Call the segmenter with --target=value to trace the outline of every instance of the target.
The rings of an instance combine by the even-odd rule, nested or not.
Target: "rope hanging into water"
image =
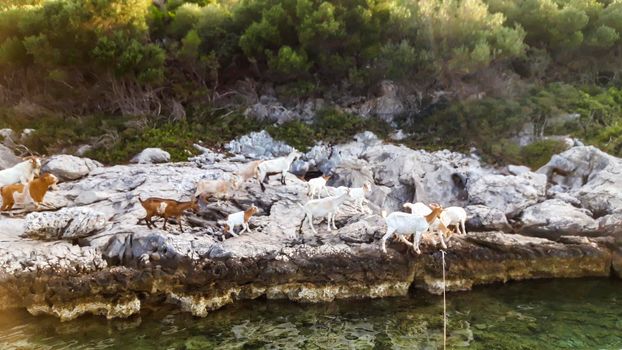
[[[441,250],[442,257],[443,279],[443,349],[446,350],[447,328],[446,304],[446,295],[445,262],[445,251]]]

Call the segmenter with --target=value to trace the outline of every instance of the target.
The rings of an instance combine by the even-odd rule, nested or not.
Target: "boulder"
[[[276,141],[264,130],[257,132],[253,132],[247,135],[242,136],[237,139],[232,141],[225,145],[225,149],[230,152],[237,154],[241,154],[248,158],[255,159],[271,159],[289,154],[293,149],[292,147],[280,141]]]
[[[600,218],[598,220],[599,231],[606,235],[615,237],[615,238],[618,243],[622,243],[622,212],[618,212],[613,214],[607,215]]]
[[[130,160],[131,163],[147,164],[162,163],[166,163],[170,161],[170,153],[159,148],[146,148]]]
[[[89,174],[93,170],[102,166],[102,164],[88,158],[82,158],[70,155],[54,155],[45,161],[42,167],[41,171],[51,173],[57,176],[60,181],[76,180]]]
[[[509,173],[513,175],[519,175],[527,173],[528,173],[532,170],[529,167],[525,166],[512,165],[508,165],[507,168]]]
[[[359,113],[363,116],[375,116],[389,123],[392,123],[394,118],[398,116],[406,110],[405,105],[398,95],[398,86],[391,81],[385,80],[380,83],[379,90],[379,96],[369,100],[362,104],[359,109]]]
[[[63,239],[70,240],[87,237],[103,230],[108,226],[108,217],[101,213],[88,208],[74,207],[76,208],[64,208],[56,212],[34,212],[27,215],[24,222],[24,236],[35,239],[46,240],[59,240]]]
[[[470,230],[481,231],[494,231],[511,232],[512,228],[507,219],[506,215],[501,210],[494,208],[490,208],[483,205],[470,205],[465,207],[465,211],[467,212],[467,219],[466,226],[469,232]]]
[[[599,223],[591,217],[589,211],[577,208],[563,201],[556,199],[551,199],[526,208],[520,217],[521,224],[520,233],[526,235],[541,237],[551,239],[557,239],[563,235],[594,236],[599,234]]]
[[[21,162],[21,159],[15,155],[11,149],[2,144],[0,144],[0,170],[6,169],[11,167],[20,162]]]
[[[543,174],[529,173],[521,174],[517,176],[513,175],[506,176],[497,174],[487,174],[467,183],[467,188],[469,199],[469,204],[473,205],[477,204],[500,210],[511,219],[529,206],[537,203],[545,197],[546,178]]]
[[[622,210],[622,163],[622,159],[614,157],[603,152],[592,146],[585,146],[581,147],[574,147],[558,155],[554,155],[548,163],[537,171],[546,175],[550,183],[562,185],[568,189],[568,193],[579,200],[582,206],[598,216],[606,215]]]

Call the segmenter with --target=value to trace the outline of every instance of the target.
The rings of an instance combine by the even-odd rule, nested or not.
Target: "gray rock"
[[[209,166],[224,159],[225,158],[223,154],[215,152],[207,148],[197,144],[194,144],[193,147],[201,152],[201,154],[190,158],[188,160],[195,163],[199,166]],[[242,155],[240,161],[245,159]],[[234,160],[229,159],[230,162]]]
[[[553,185],[547,189],[547,198],[552,199],[557,199],[565,202],[577,207],[581,206],[580,200],[568,193],[568,188],[562,185]]]
[[[2,144],[0,144],[0,170],[6,169],[11,167],[20,162],[21,162],[21,159],[15,155],[11,149]]]
[[[591,146],[583,147],[574,147],[558,155],[554,155],[548,163],[537,171],[546,175],[550,183],[562,185],[568,188],[568,193],[579,200],[582,206],[599,216],[613,213],[622,209],[622,164],[622,160],[607,154]]]
[[[368,100],[360,106],[358,111],[361,116],[376,116],[389,123],[392,123],[394,118],[405,111],[405,105],[398,96],[398,88],[396,84],[390,81],[385,80],[380,83],[379,96],[375,98]]]
[[[508,165],[507,167],[510,174],[515,175],[519,175],[523,174],[528,173],[531,171],[529,167],[523,166],[512,165]]]
[[[480,205],[469,205],[464,208],[467,213],[467,220],[466,225],[468,230],[483,231],[493,231],[512,232],[512,228],[507,219],[506,215],[501,210]]]
[[[81,157],[85,155],[88,152],[93,149],[93,146],[88,144],[83,144],[85,145],[80,145],[75,152],[75,155]]]
[[[236,154],[241,154],[252,159],[271,159],[289,154],[293,149],[292,147],[280,141],[276,141],[264,130],[257,132],[253,132],[249,134],[232,141],[225,145],[225,149]]]
[[[24,228],[24,236],[31,238],[45,240],[74,239],[86,237],[92,235],[105,229],[108,225],[108,217],[101,213],[88,208],[64,208],[56,212],[34,212],[29,214],[25,217]]]
[[[551,199],[527,208],[523,212],[520,218],[522,225],[520,229],[521,234],[530,235],[551,239],[556,239],[563,235],[570,235],[591,236],[598,235],[599,225],[597,221],[592,218],[587,210],[577,208],[565,202],[555,199]]]
[[[546,183],[546,179],[543,175],[534,173],[525,173],[517,176],[512,175],[508,176],[493,174],[488,174],[480,177],[474,181],[467,183],[467,188],[470,204],[478,204],[503,211],[510,218],[514,217],[524,209],[544,199]]]
[[[131,163],[147,164],[162,163],[166,163],[170,161],[170,153],[163,150],[159,148],[146,148],[130,160]]]
[[[606,235],[613,236],[618,243],[622,243],[622,212],[618,212],[613,214],[607,215],[600,218],[598,220],[599,231]]]
[[[96,161],[86,158],[81,158],[70,155],[54,155],[45,161],[42,167],[41,171],[51,173],[57,176],[60,181],[65,181],[78,179],[87,175],[93,170],[102,166],[102,164]]]

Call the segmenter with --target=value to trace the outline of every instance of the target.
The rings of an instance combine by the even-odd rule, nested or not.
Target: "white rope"
[[[447,329],[446,303],[446,289],[445,268],[445,251],[441,250],[442,257],[443,277],[443,331],[443,349],[446,349]]]

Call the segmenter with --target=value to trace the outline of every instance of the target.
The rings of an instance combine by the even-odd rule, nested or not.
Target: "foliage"
[[[540,140],[523,147],[520,151],[521,163],[526,165],[535,170],[546,164],[554,154],[562,153],[567,148],[563,141],[555,140],[546,140]]]

